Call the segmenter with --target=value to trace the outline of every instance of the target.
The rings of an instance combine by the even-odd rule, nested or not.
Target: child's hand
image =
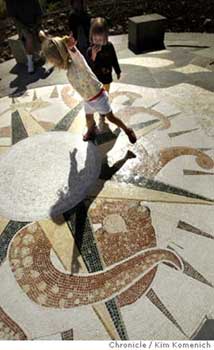
[[[92,48],[92,53],[91,57],[94,62],[96,59],[97,53],[101,51],[101,46],[99,46],[93,45]]]
[[[121,77],[121,73],[117,74],[117,76],[118,81]]]
[[[68,39],[67,45],[68,49],[72,49],[75,45],[76,47],[77,41],[78,40],[75,40],[74,36],[73,38],[73,34],[72,31],[69,37],[69,41]]]

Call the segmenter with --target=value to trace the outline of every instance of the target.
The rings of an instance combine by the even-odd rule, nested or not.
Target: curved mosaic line
[[[149,113],[149,115],[150,115],[157,118],[157,122],[160,121],[161,121],[161,129],[166,129],[170,128],[171,124],[170,120],[165,116],[161,113],[157,111],[153,110],[149,108],[139,107],[134,107],[130,106],[132,107],[127,107],[118,111],[117,111],[116,115],[120,118],[127,118],[131,119],[132,116],[139,113]]]
[[[122,96],[123,97],[125,96],[129,98],[129,100],[128,100],[130,105],[138,98],[142,98],[142,95],[138,93],[129,91],[123,91],[119,90],[121,91],[116,91],[112,93],[110,93],[110,98],[111,102],[118,97]]]
[[[173,159],[177,157],[187,155],[191,155],[196,156],[196,161],[199,166],[204,169],[212,169],[214,166],[214,162],[212,158],[203,152],[197,149],[189,147],[185,147],[181,146],[180,147],[176,147],[168,148],[165,149],[160,151],[160,162],[162,167],[164,166]]]
[[[13,321],[3,309],[4,308],[0,307],[0,340],[27,340],[28,338],[25,332],[17,325],[15,321]]]
[[[39,304],[46,307],[67,308],[98,303],[108,300],[124,291],[130,287],[140,278],[157,266],[162,262],[166,262],[172,265],[177,269],[183,269],[182,263],[179,257],[173,252],[169,250],[153,248],[140,252],[135,255],[104,270],[86,275],[68,275],[57,270],[53,265],[50,259],[51,246],[39,225],[35,223],[25,228],[18,233],[11,244],[9,252],[9,259],[11,267],[17,282],[30,299]]]
[[[210,156],[203,152],[195,148],[179,146],[175,147],[165,148],[156,153],[149,154],[145,147],[139,143],[133,148],[133,152],[138,156],[134,159],[133,159],[126,163],[124,167],[118,172],[116,176],[120,176],[124,174],[125,177],[129,176],[133,176],[136,174],[143,177],[153,179],[167,164],[178,157],[185,156],[195,156],[197,164],[204,169],[212,169],[214,166],[214,161]]]

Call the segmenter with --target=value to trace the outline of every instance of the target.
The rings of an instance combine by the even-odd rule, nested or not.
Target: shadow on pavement
[[[50,76],[54,70],[54,68],[53,67],[47,70],[45,68],[41,66],[37,66],[34,74],[29,74],[26,69],[26,66],[21,64],[16,64],[9,73],[16,75],[16,77],[10,84],[10,88],[15,89],[10,95],[10,97],[17,97],[23,95],[27,89],[27,86],[39,80],[43,80]]]

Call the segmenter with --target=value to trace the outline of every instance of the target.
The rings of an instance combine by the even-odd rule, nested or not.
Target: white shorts
[[[105,115],[112,111],[110,104],[108,94],[106,91],[103,91],[101,95],[95,99],[91,101],[85,101],[84,103],[85,113],[88,114],[93,114],[96,112],[97,112],[102,115]]]

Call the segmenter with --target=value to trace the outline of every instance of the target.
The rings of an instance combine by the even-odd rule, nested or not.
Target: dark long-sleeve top
[[[37,22],[39,17],[40,19],[42,15],[42,10],[38,0],[6,0],[6,4],[8,15],[8,16],[13,17],[23,24],[27,26],[34,26]]]
[[[87,51],[87,59],[88,63],[95,74],[100,81],[104,84],[108,84],[112,82],[112,67],[118,76],[121,72],[116,53],[113,44],[109,41],[106,45],[102,46],[102,49],[97,54],[95,61],[92,60],[92,47],[90,46]]]

